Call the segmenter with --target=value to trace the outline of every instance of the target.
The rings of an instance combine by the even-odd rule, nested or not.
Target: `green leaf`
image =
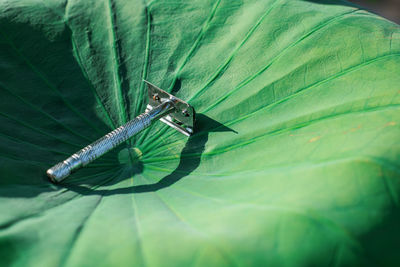
[[[399,264],[400,229],[400,165],[400,26],[340,1],[260,0],[247,1],[229,0],[156,1],[100,0],[24,0],[0,2],[0,256],[3,266],[271,266],[354,265],[395,266]],[[45,170],[145,110],[146,90],[143,78],[191,103],[199,114],[196,134],[188,138],[160,122],[73,175],[61,185],[52,185],[45,176]]]

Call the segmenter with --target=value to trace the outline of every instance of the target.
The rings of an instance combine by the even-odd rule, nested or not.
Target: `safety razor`
[[[52,182],[58,183],[68,177],[71,173],[80,168],[85,166],[127,140],[133,136],[147,128],[155,121],[159,120],[178,131],[187,136],[193,134],[195,119],[195,111],[192,106],[178,98],[161,89],[147,81],[143,81],[148,85],[148,104],[145,112],[87,146],[72,155],[65,160],[48,169],[46,173]]]

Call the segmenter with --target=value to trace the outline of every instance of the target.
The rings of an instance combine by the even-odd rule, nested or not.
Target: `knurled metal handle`
[[[146,128],[152,123],[152,121],[166,115],[174,109],[173,101],[166,101],[148,112],[142,114],[111,132],[89,145],[75,153],[62,162],[60,162],[47,170],[47,174],[52,181],[58,183],[67,177],[75,170],[85,166],[133,136]]]

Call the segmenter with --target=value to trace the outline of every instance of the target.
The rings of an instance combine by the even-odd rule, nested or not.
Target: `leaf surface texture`
[[[354,265],[395,266],[399,261],[400,127],[400,29],[398,25],[345,2],[334,1],[264,0],[243,1],[235,0],[150,1],[116,0],[24,0],[0,2],[0,254],[3,266],[245,266],[278,265],[295,266]],[[188,138],[159,122],[72,176],[60,186],[50,184],[45,176],[46,169],[144,111],[147,96],[144,78],[194,105],[198,114],[197,133]]]

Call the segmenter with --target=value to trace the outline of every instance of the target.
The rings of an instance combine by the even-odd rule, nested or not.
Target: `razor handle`
[[[85,166],[138,133],[150,126],[153,121],[167,115],[175,110],[175,106],[174,99],[169,99],[164,101],[159,105],[150,110],[149,110],[104,136],[82,149],[72,155],[65,160],[48,169],[46,173],[52,182],[56,183],[60,182],[69,176],[74,171]]]

